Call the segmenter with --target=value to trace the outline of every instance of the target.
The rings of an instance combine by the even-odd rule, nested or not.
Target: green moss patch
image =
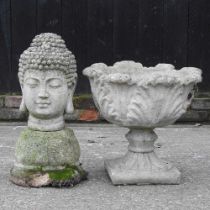
[[[69,180],[73,178],[77,175],[78,175],[78,171],[73,168],[66,168],[63,170],[52,171],[48,172],[50,179],[55,180]]]
[[[47,166],[51,166],[74,165],[79,160],[80,152],[79,144],[71,128],[66,128],[60,131],[46,132],[36,131],[26,128],[21,134],[16,144],[16,157],[18,161],[24,165],[43,166],[41,167]]]
[[[11,171],[11,175],[10,180],[15,184],[27,187],[42,187],[46,186],[59,187],[71,187],[77,184],[81,181],[87,179],[87,173],[80,167],[82,166],[65,166],[67,167],[61,170],[52,170],[46,171],[41,168],[37,167],[32,170],[20,169],[22,168],[14,167]]]

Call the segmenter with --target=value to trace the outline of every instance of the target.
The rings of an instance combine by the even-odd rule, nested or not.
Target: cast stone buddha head
[[[29,114],[28,124],[29,128],[36,130],[47,131],[61,130],[64,126],[64,112],[68,113],[72,113],[74,109],[73,106],[72,99],[76,84],[77,79],[76,66],[76,61],[74,56],[66,47],[64,40],[59,35],[51,33],[43,33],[34,37],[29,48],[21,54],[19,62],[19,70],[18,75],[23,95],[22,102],[19,110],[24,111],[28,110]]]

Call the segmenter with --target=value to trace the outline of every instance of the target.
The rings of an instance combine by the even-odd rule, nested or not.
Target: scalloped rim
[[[153,67],[145,67],[140,63],[132,61],[121,61],[116,63],[112,66],[108,66],[103,63],[96,63],[91,65],[91,66],[84,69],[83,72],[84,75],[91,78],[97,78],[107,82],[118,83],[125,83],[130,85],[135,84],[141,85],[146,84],[154,84],[152,85],[164,83],[170,84],[179,83],[186,85],[192,83],[198,83],[202,81],[201,73],[202,75],[202,70],[194,67],[184,67],[177,71],[174,66],[170,64],[161,63]]]

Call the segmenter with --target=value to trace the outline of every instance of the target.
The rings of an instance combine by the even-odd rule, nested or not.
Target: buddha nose
[[[38,97],[43,98],[48,98],[49,96],[48,91],[47,93],[46,87],[42,87],[39,92]]]

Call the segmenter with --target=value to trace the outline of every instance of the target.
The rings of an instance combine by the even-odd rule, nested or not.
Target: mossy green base
[[[14,166],[11,171],[11,175],[10,179],[14,184],[26,187],[44,187],[48,186],[57,187],[71,187],[77,184],[81,181],[87,179],[87,173],[80,167],[82,166],[70,166],[66,167],[61,170],[54,170],[46,171],[41,168],[34,169],[32,170],[28,170],[18,167]]]
[[[72,186],[78,183],[82,180],[86,178],[86,172],[78,165],[80,153],[80,149],[79,144],[74,134],[72,129],[68,128],[63,129],[63,130],[48,132],[32,130],[32,129],[27,128],[22,131],[16,145],[15,155],[16,159],[15,163],[11,171],[11,181],[18,185],[31,187],[52,186],[57,187],[68,186]]]
[[[79,144],[76,138],[72,129],[68,128],[63,129],[58,131],[47,132],[32,130],[28,128],[22,131],[18,140],[16,144],[15,154],[17,162],[25,165],[42,166],[40,167],[47,166],[74,165],[79,159],[80,153],[80,149]]]

